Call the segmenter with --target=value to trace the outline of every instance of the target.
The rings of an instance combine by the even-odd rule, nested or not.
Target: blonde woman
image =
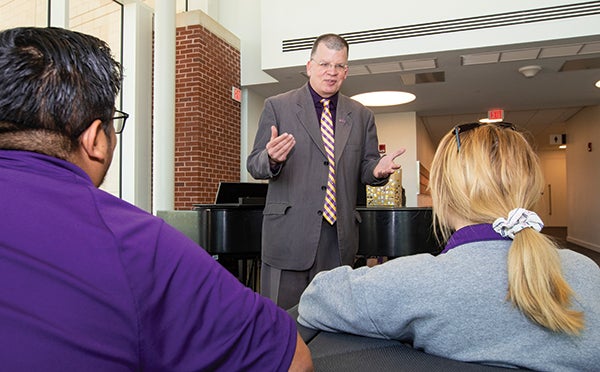
[[[463,361],[547,371],[574,371],[597,370],[600,362],[600,268],[591,259],[570,250],[560,249],[547,237],[540,233],[544,223],[531,210],[540,197],[544,183],[538,159],[523,135],[508,123],[486,124],[472,123],[456,127],[442,139],[433,161],[430,184],[435,218],[447,243],[442,254],[435,256],[424,254],[398,258],[372,268],[363,267],[355,270],[345,266],[318,275],[303,294],[299,306],[299,323],[312,328],[404,341],[428,353]]]

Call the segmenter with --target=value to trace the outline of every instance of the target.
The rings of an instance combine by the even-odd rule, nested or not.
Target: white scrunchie
[[[544,226],[542,221],[536,213],[522,208],[517,208],[510,211],[508,215],[508,219],[500,218],[496,219],[493,224],[493,229],[503,237],[507,237],[514,240],[515,234],[526,228],[532,228],[540,232]]]

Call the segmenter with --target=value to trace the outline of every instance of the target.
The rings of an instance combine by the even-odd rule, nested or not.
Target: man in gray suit
[[[373,113],[357,102],[338,92],[348,73],[348,44],[340,35],[326,34],[316,38],[306,69],[310,81],[302,87],[267,99],[260,119],[254,147],[247,160],[247,169],[254,178],[270,180],[263,214],[262,243],[261,292],[286,310],[298,303],[303,290],[318,272],[342,265],[352,265],[358,248],[358,226],[361,217],[355,209],[359,184],[384,185],[391,174],[400,167],[392,161],[404,152],[403,148],[381,158],[378,152],[378,142]],[[320,130],[324,110],[333,126],[333,143],[328,143]]]

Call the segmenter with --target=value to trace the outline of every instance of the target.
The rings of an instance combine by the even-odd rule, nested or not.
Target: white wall
[[[567,166],[567,189],[568,231],[567,240],[577,244],[600,252],[600,171],[600,106],[586,108],[578,113],[577,115],[567,122],[567,148],[566,152]],[[592,151],[588,152],[587,144],[592,143]]]
[[[122,163],[122,198],[139,207],[149,212],[152,210],[152,190],[151,186],[152,168],[152,81],[153,66],[147,62],[152,59],[152,49],[153,11],[147,6],[138,2],[124,5],[123,59],[124,76],[122,94],[123,110],[130,114],[125,130],[118,140],[123,152]]]
[[[241,182],[253,182],[257,181],[246,171],[247,158],[253,147],[254,141],[258,127],[258,124],[262,110],[264,106],[264,97],[257,94],[246,88],[243,89],[242,116],[242,133],[240,154],[241,158]]]
[[[282,40],[305,38],[312,38],[324,33],[346,33],[459,19],[473,16],[480,17],[488,17],[486,21],[493,23],[497,20],[493,15],[500,13],[576,3],[582,1],[538,0],[523,1],[519,0],[490,1],[470,0],[451,1],[441,0],[421,2],[415,1],[411,2],[392,0],[377,0],[366,3],[361,0],[347,0],[335,5],[316,0],[307,0],[300,2],[295,2],[276,0],[263,0],[261,4],[262,26],[262,69],[266,69],[302,65],[306,62],[306,50],[282,53]],[[416,54],[448,50],[452,50],[565,38],[598,34],[599,15],[512,25],[503,25],[503,21],[498,21],[498,27],[399,39],[356,44],[352,46],[352,60],[391,56]],[[327,11],[324,7],[330,8],[335,14],[328,16],[326,23],[323,19]],[[317,16],[322,11],[323,17]]]
[[[464,18],[471,16],[484,16],[505,12],[575,3],[580,1],[542,0],[489,2],[470,0],[461,0],[459,4],[442,0],[430,1],[426,3],[414,2],[399,2],[395,0],[377,0],[366,6],[363,0],[346,0],[342,6],[335,6],[336,15],[325,22],[315,14],[325,5],[319,0],[296,2],[273,0],[199,0],[189,2],[189,8],[202,10],[240,38],[242,59],[242,86],[277,82],[263,71],[272,68],[306,65],[306,50],[282,53],[282,40],[308,37],[312,38],[327,32],[344,33]],[[352,45],[352,60],[398,55],[399,50],[405,55],[457,49],[555,39],[598,34],[599,15],[578,18],[558,20],[456,33],[454,38],[444,34]]]
[[[262,56],[261,35],[264,27],[261,21],[261,0],[211,0],[219,3],[218,7],[219,11],[218,14],[209,13],[210,16],[214,18],[229,30],[240,38],[241,42],[241,82],[242,86],[262,83],[277,82],[262,70]],[[271,32],[274,30],[269,27],[271,23],[267,23],[267,29]],[[285,28],[290,28],[288,24]]]

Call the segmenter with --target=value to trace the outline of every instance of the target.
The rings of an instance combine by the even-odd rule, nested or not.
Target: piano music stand
[[[234,182],[233,182],[220,182],[218,188],[215,199],[215,204],[241,204],[264,205],[268,187],[267,183]]]

